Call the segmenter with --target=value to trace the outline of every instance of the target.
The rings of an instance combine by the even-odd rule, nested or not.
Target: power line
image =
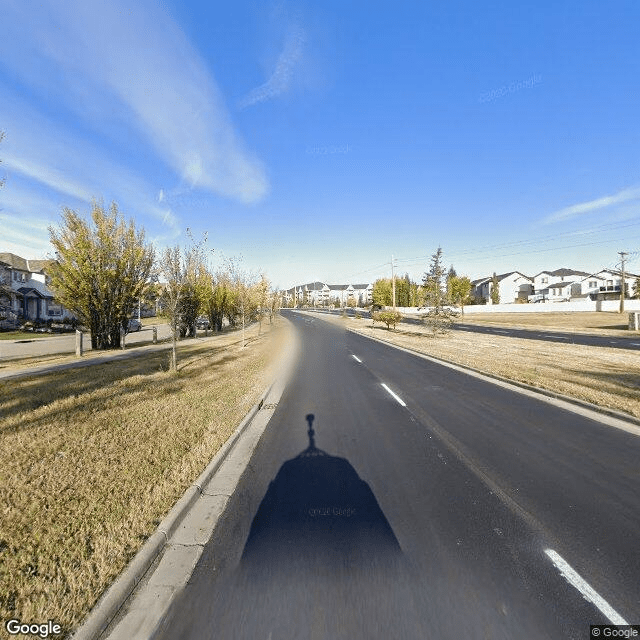
[[[605,229],[611,231],[640,225],[640,220],[622,224],[604,224],[586,231],[576,232],[574,231],[531,238],[525,240],[521,240],[493,245],[488,245],[475,249],[463,250],[454,254],[455,258],[469,255],[478,254],[487,254],[497,250],[513,247],[530,245],[550,240],[555,240],[566,237],[579,236],[588,236],[602,233]],[[411,262],[428,260],[432,257],[431,256],[419,256],[408,258],[398,259],[399,262]]]

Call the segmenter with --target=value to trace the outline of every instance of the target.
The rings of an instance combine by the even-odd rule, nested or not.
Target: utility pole
[[[394,259],[392,254],[391,259],[392,283],[392,293],[393,309],[394,313],[396,309],[396,302],[395,285],[394,264]]]
[[[625,264],[627,252],[620,251],[622,252],[618,252],[621,258],[621,285],[620,304],[619,313],[624,313],[624,306],[625,284]]]

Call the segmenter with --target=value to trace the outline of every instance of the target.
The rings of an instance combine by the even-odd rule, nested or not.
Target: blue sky
[[[246,268],[266,273],[281,288],[313,280],[367,282],[389,274],[392,254],[400,272],[420,278],[437,246],[442,246],[446,263],[472,278],[514,270],[530,274],[566,266],[588,271],[617,265],[619,251],[630,251],[629,269],[640,273],[640,124],[640,37],[640,5],[636,2],[325,2],[126,2],[4,0],[0,28],[0,130],[7,132],[0,153],[6,184],[0,192],[0,249],[36,259],[51,254],[46,227],[58,223],[63,205],[87,215],[92,197],[116,201],[126,216],[134,218],[157,247],[187,242],[187,226],[197,236],[206,231],[217,258],[242,255]]]

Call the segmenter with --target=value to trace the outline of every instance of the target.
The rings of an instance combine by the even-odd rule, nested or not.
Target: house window
[[[544,284],[548,283],[548,279],[547,277],[543,277],[542,279],[541,277],[541,283]]]
[[[606,282],[606,286],[608,287],[612,287],[613,285],[613,280],[607,280]]]
[[[596,288],[597,286],[597,281],[589,281],[589,285],[588,283],[589,288]]]

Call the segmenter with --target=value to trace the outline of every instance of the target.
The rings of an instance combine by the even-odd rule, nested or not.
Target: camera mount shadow
[[[346,459],[332,456],[315,447],[314,414],[307,414],[309,446],[296,457],[285,462],[270,485],[254,518],[241,561],[242,567],[267,571],[270,576],[275,572],[306,571],[351,571],[363,569],[368,571],[377,566],[381,568],[401,555],[400,546],[372,491]]]

